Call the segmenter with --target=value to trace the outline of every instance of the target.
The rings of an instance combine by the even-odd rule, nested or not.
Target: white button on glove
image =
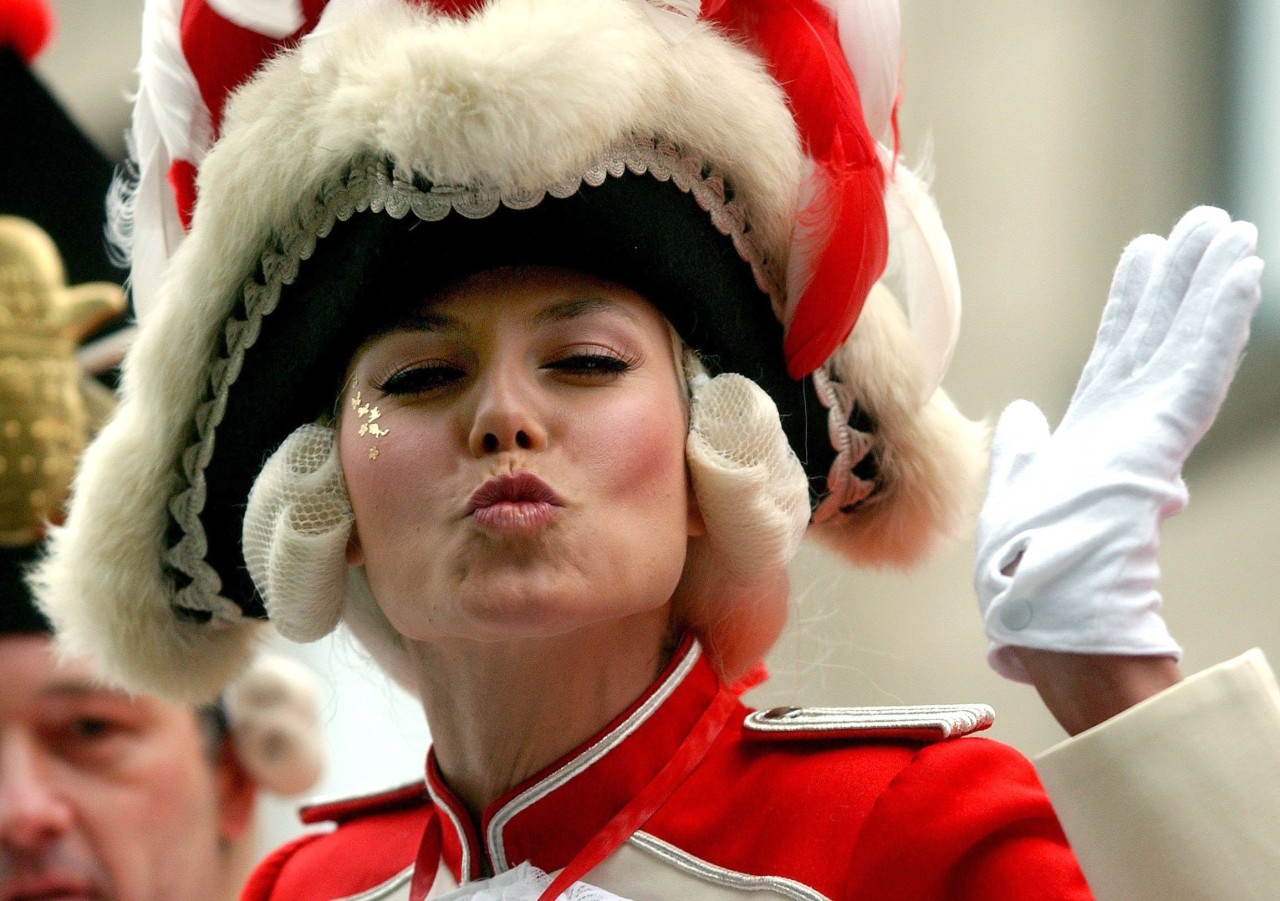
[[[1184,461],[1213,421],[1236,369],[1260,295],[1262,261],[1255,256],[1256,229],[1248,222],[1232,222],[1224,211],[1202,206],[1186,214],[1166,240],[1150,234],[1133,241],[1120,259],[1094,348],[1063,420],[1052,435],[1041,411],[1029,401],[1015,401],[1001,415],[993,440],[988,494],[978,521],[975,585],[990,642],[989,662],[1000,674],[1018,681],[1030,681],[1010,646],[1095,654],[1181,656],[1159,613],[1157,552],[1160,520],[1182,509],[1188,497],[1180,475]]]

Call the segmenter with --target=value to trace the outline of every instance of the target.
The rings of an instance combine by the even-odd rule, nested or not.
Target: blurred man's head
[[[58,521],[79,451],[110,410],[111,392],[82,371],[76,345],[124,323],[125,297],[103,244],[104,200],[114,167],[78,128],[28,65],[52,32],[52,17],[41,2],[5,6],[14,20],[0,30],[0,119],[8,127],[0,144],[0,901],[48,901],[65,898],[128,901],[200,901],[235,898],[253,851],[250,825],[256,786],[287,794],[305,791],[318,778],[321,756],[314,697],[307,680],[279,665],[250,672],[225,707],[198,710],[104,687],[86,661],[60,661],[46,619],[35,609],[23,578],[50,521]],[[109,368],[114,362],[99,349],[90,368]]]
[[[35,608],[23,577],[50,523],[60,517],[78,454],[112,406],[111,392],[83,371],[75,354],[78,343],[124,310],[124,294],[110,282],[69,285],[57,246],[36,222],[0,213],[0,889],[0,901],[44,901],[55,898],[117,899],[121,901],[221,901],[234,895],[240,872],[232,863],[237,838],[248,831],[255,789],[216,714],[106,688],[88,663],[58,659],[47,621]]]
[[[249,828],[255,785],[244,773],[215,713],[133,695],[100,684],[87,662],[58,660],[51,638],[37,633],[0,636],[0,901],[69,897],[137,901],[199,901],[233,897],[239,873],[230,873],[232,844]]]

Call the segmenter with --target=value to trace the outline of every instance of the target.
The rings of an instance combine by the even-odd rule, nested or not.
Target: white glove
[[[1150,234],[1137,239],[1123,252],[1095,344],[1061,425],[1052,434],[1039,408],[1027,401],[1015,401],[1002,414],[993,439],[989,490],[978,522],[975,584],[990,644],[988,658],[993,668],[1011,680],[1030,681],[1010,646],[1093,654],[1181,656],[1159,613],[1157,553],[1160,521],[1184,507],[1188,496],[1181,476],[1182,464],[1213,421],[1237,367],[1259,297],[1262,261],[1255,256],[1256,230],[1249,222],[1232,222],[1224,211],[1202,206],[1185,215],[1167,240]]]

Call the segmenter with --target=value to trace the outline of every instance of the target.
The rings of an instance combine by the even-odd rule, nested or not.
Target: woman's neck
[[[454,641],[411,644],[420,677],[420,690],[441,775],[478,823],[485,806],[595,735],[645,691],[668,660],[668,613],[666,607],[613,622],[594,624],[564,635],[502,642]]]

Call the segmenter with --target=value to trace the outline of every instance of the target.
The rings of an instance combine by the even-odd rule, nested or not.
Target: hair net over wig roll
[[[353,519],[341,472],[334,429],[325,425],[307,424],[292,432],[265,464],[250,493],[243,526],[243,551],[245,563],[277,630],[285,637],[300,642],[314,641],[330,633],[340,620],[347,592],[347,546],[351,536]]]
[[[208,0],[151,1],[134,130],[140,173],[130,213],[136,236],[133,277],[143,327],[124,365],[122,408],[83,458],[69,516],[38,575],[40,603],[73,649],[94,653],[111,672],[137,685],[188,698],[209,697],[246,662],[264,618],[299,640],[315,638],[345,618],[392,671],[399,636],[388,636],[360,572],[347,572],[339,553],[350,521],[324,421],[350,357],[370,330],[394,321],[402,302],[492,266],[555,265],[623,284],[650,300],[707,369],[691,373],[689,468],[710,532],[693,540],[676,605],[730,673],[743,670],[766,650],[782,620],[786,565],[806,524],[860,564],[909,564],[961,519],[976,492],[980,435],[937,388],[955,337],[959,301],[951,252],[927,193],[887,148],[897,84],[897,5],[836,0],[708,0],[700,12],[646,0],[339,0],[305,5],[288,35],[228,22]],[[877,282],[887,265],[909,316]],[[185,56],[183,48],[221,46],[224,52]]]

